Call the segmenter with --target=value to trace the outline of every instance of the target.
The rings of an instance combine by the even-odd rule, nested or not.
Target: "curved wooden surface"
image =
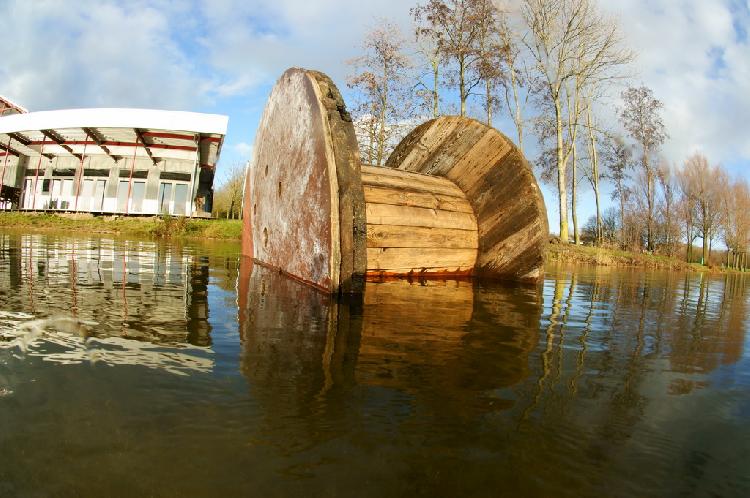
[[[543,251],[549,231],[544,200],[529,164],[511,141],[500,132],[473,119],[453,116],[435,118],[419,126],[402,141],[387,160],[386,167],[447,178],[462,190],[472,207],[477,220],[479,243],[475,272],[481,275],[534,282],[543,276]]]
[[[247,174],[243,208],[246,235],[243,239],[243,254],[327,292],[357,292],[362,286],[366,261],[364,207],[356,140],[351,119],[345,109],[342,97],[329,78],[317,72],[293,68],[284,73],[273,88],[256,134],[254,156]]]
[[[362,179],[367,217],[367,280],[379,280],[390,276],[415,275],[426,277],[437,276],[470,276],[475,264],[478,244],[476,219],[464,193],[448,179],[379,167],[368,167],[362,166]]]

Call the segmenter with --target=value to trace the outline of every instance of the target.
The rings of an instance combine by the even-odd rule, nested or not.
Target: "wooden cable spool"
[[[327,75],[314,71],[295,68],[286,71],[272,90],[256,136],[253,161],[247,171],[243,204],[243,255],[326,292],[361,292],[366,278],[379,279],[395,276],[441,277],[477,275],[534,282],[542,277],[543,249],[548,234],[546,210],[540,190],[527,162],[510,140],[495,129],[465,117],[440,117],[418,126],[399,145],[383,167],[361,166],[354,126],[339,92]]]

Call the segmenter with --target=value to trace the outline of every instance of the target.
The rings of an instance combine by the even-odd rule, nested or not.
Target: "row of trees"
[[[722,165],[712,164],[702,153],[694,153],[680,167],[663,160],[651,169],[655,183],[649,188],[647,178],[648,170],[637,170],[638,161],[627,163],[627,153],[623,176],[630,179],[618,190],[612,192],[620,197],[619,206],[605,210],[598,223],[596,215],[590,218],[583,229],[583,240],[596,244],[604,243],[634,250],[642,249],[650,243],[654,251],[669,256],[677,256],[683,246],[687,262],[701,261],[706,264],[710,262],[714,243],[721,241],[727,249],[726,258],[727,266],[736,266],[750,244],[750,189],[745,179],[732,180]],[[700,258],[695,252],[694,243],[700,239],[701,245]]]
[[[594,244],[613,243],[629,248],[673,254],[681,240],[691,247],[696,238],[703,238],[703,259],[707,262],[713,241],[722,236],[724,244],[738,252],[747,246],[737,206],[744,205],[745,182],[730,182],[722,167],[710,166],[704,156],[694,155],[681,167],[667,166],[659,151],[669,136],[661,116],[664,106],[648,87],[627,85],[629,66],[635,55],[625,46],[616,20],[602,12],[595,0],[518,0],[506,3],[490,0],[424,0],[411,9],[414,35],[406,38],[394,24],[382,20],[364,39],[362,56],[350,61],[353,73],[348,82],[356,101],[353,109],[364,163],[382,166],[394,146],[418,121],[443,114],[470,115],[491,125],[500,114],[514,124],[516,142],[523,152],[532,134],[537,157],[534,162],[542,180],[555,186],[558,196],[560,241],[583,241],[577,213],[582,181],[592,190],[597,214],[585,231]],[[617,210],[605,213],[601,190],[607,183]],[[732,196],[720,195],[722,208],[708,208],[720,201],[710,200],[709,187]]]

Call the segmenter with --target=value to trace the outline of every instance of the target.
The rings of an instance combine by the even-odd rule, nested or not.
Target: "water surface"
[[[549,268],[543,284],[537,287],[430,281],[369,283],[363,299],[335,300],[239,258],[237,244],[173,244],[106,238],[0,233],[0,496],[474,496],[749,496],[750,484],[750,356],[747,336],[748,282],[744,276],[706,276],[618,270]]]

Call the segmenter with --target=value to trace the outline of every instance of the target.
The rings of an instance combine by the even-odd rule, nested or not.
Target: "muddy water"
[[[750,359],[748,348],[748,281],[741,276],[716,277],[604,270],[549,268],[544,283],[537,288],[456,282],[390,282],[369,285],[362,299],[336,301],[237,258],[237,245],[167,245],[144,241],[0,233],[0,496],[685,496],[747,496],[750,492]]]

